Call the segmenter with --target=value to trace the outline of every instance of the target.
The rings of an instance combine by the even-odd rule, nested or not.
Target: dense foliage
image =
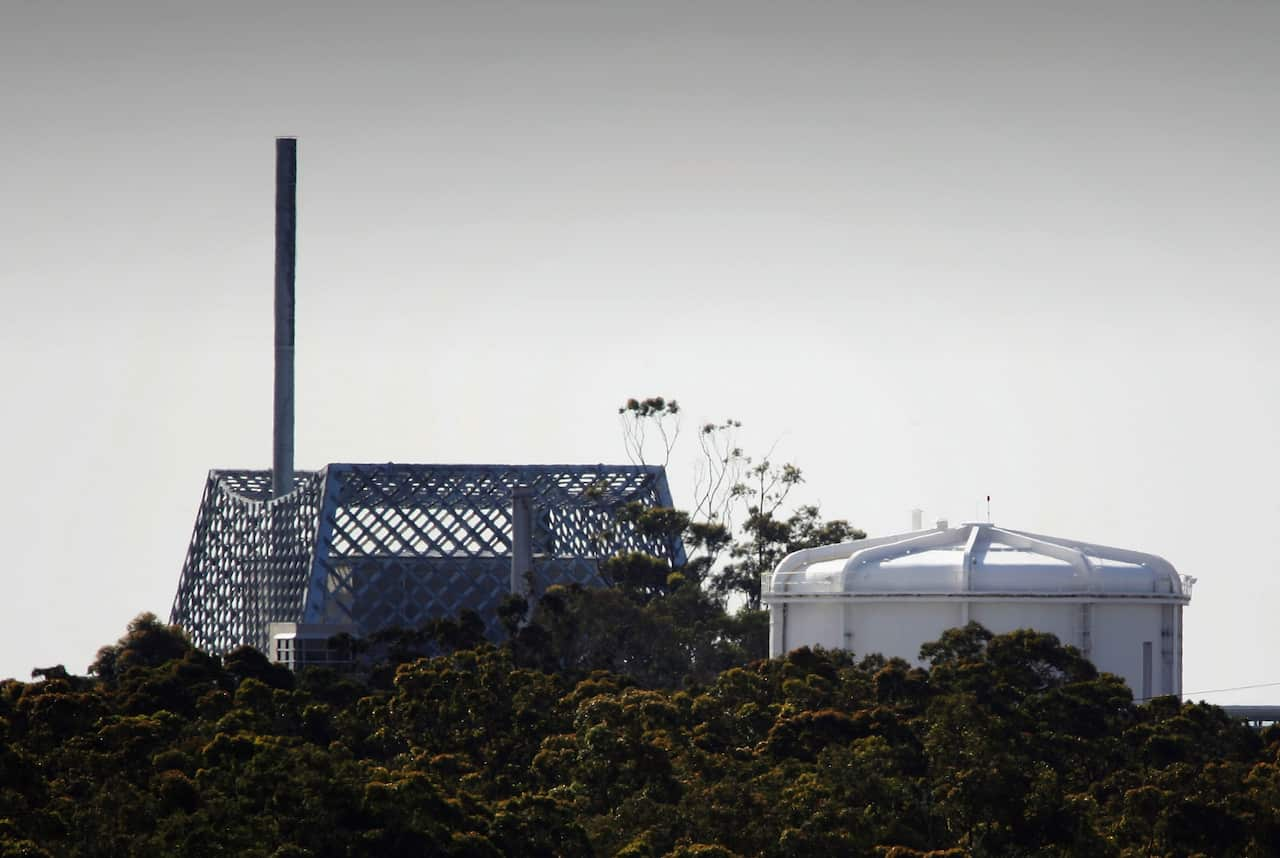
[[[501,648],[479,641],[467,619],[381,640],[379,666],[358,676],[313,669],[294,676],[247,648],[217,659],[190,647],[179,631],[141,615],[117,644],[103,648],[86,678],[55,668],[38,671],[39,681],[0,683],[0,855],[112,856],[679,855],[1272,855],[1280,841],[1280,732],[1254,733],[1211,706],[1161,699],[1136,707],[1126,687],[1047,635],[1027,631],[993,637],[978,626],[953,631],[924,650],[931,667],[803,649],[780,659],[742,662],[741,637],[709,611],[698,632],[669,643],[670,617],[707,606],[679,586],[671,593],[554,591],[525,619],[521,605],[506,606],[516,636]]]

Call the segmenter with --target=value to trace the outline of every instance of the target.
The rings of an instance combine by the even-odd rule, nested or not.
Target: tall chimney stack
[[[275,349],[273,462],[272,481],[273,497],[280,497],[292,489],[294,470],[294,385],[295,307],[296,205],[296,138],[276,138],[275,266]]]

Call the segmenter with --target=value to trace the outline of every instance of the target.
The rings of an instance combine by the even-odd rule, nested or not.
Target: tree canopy
[[[45,667],[34,682],[0,682],[0,855],[244,855],[249,856],[478,855],[772,856],[1071,855],[1273,855],[1280,843],[1280,731],[1254,732],[1211,706],[1161,698],[1136,706],[1129,689],[1050,636],[1027,630],[995,636],[976,625],[950,631],[921,650],[922,668],[876,656],[801,649],[774,660],[749,659],[727,616],[693,587],[594,591],[555,588],[535,605],[510,607],[524,625],[501,647],[465,635],[466,621],[438,625],[382,649],[374,669],[351,675],[317,667],[290,674],[249,649],[215,658],[188,645],[181,631],[140,615],[116,644],[102,649],[88,678]],[[718,629],[714,634],[676,633],[679,627]]]

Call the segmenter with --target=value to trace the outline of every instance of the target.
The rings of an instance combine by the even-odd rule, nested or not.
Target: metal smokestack
[[[276,138],[275,263],[275,366],[274,389],[274,431],[272,485],[273,497],[280,497],[292,489],[294,469],[294,385],[295,307],[296,205],[296,138]]]

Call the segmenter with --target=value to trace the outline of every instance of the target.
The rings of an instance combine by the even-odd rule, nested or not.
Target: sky
[[[0,446],[8,463],[0,503],[7,597],[0,601],[0,678],[61,662],[79,672],[143,610],[167,618],[208,469],[269,467],[271,454],[274,137],[299,137],[296,462],[301,469],[348,461],[561,463],[626,461],[615,409],[629,396],[677,397],[687,418],[668,470],[677,502],[690,500],[696,424],[736,417],[746,453],[796,463],[806,478],[794,497],[878,535],[908,530],[912,507],[955,522],[991,514],[998,525],[1152,552],[1199,580],[1185,618],[1184,691],[1218,703],[1280,703],[1277,549],[1280,310],[1280,121],[1273,94],[1280,75],[1280,6],[1270,2],[940,3],[584,2],[257,3],[159,4],[0,0],[0,299]]]

